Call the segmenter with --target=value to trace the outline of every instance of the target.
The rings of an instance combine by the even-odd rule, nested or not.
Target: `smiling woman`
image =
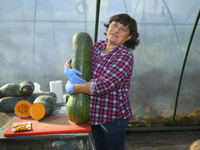
[[[120,27],[120,29],[122,33],[127,33],[128,31],[128,37],[131,37],[127,40],[124,39],[124,43],[122,43],[122,44],[130,49],[134,50],[136,47],[137,46],[139,45],[140,41],[138,38],[139,36],[137,25],[137,23],[135,19],[130,19],[129,20],[130,16],[126,14],[119,14],[121,15],[116,15],[111,17],[108,24],[105,23],[104,26],[106,27],[107,31],[108,32],[103,34],[107,35],[107,39],[108,38],[109,30],[113,25],[114,27],[115,28]]]
[[[104,54],[108,53],[111,49],[115,48],[123,44],[127,41],[133,36],[129,34],[130,32],[128,26],[129,25],[125,26],[124,25],[118,22],[114,21],[109,25],[109,27],[107,31],[107,36],[108,42],[106,48],[103,52],[103,54]]]
[[[87,82],[76,83],[77,78],[70,75],[69,67],[71,67],[71,63],[68,63],[66,67],[68,68],[65,72],[69,80],[66,85],[66,90],[68,94],[79,93],[85,93],[90,95],[90,122],[92,129],[93,136],[95,140],[96,149],[99,150],[124,150],[126,128],[129,121],[132,117],[132,111],[130,103],[129,96],[130,83],[133,72],[133,66],[134,60],[133,54],[130,49],[134,50],[139,43],[139,34],[137,30],[137,24],[135,20],[126,14],[119,14],[114,16],[110,19],[108,24],[104,24],[106,28],[107,34],[107,40],[101,40],[93,43],[92,50],[92,65],[91,80]]]

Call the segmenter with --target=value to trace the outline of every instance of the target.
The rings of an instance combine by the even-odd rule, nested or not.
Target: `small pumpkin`
[[[26,118],[30,116],[30,108],[32,104],[28,101],[24,100],[19,101],[15,106],[14,109],[15,114],[19,117],[24,118]]]

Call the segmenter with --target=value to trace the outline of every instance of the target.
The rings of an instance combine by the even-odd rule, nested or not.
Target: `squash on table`
[[[34,88],[35,88],[33,83],[30,81],[24,81],[20,83],[20,88],[21,94],[27,96],[32,94],[34,90]]]
[[[0,98],[4,97],[2,92],[0,90]]]
[[[42,96],[37,97],[34,102],[30,109],[30,114],[33,119],[37,120],[41,120],[43,117],[48,116],[52,114],[56,107],[56,100],[51,96],[46,95],[42,95]]]
[[[32,104],[28,101],[24,100],[20,101],[15,105],[14,111],[17,116],[22,118],[26,118],[30,116],[30,111],[29,111]]]
[[[12,96],[17,97],[21,96],[25,95],[23,96],[31,95],[33,93],[34,89],[34,84],[30,81],[24,81],[19,84],[15,83],[8,83],[4,85],[0,88],[0,98],[5,97]]]
[[[17,96],[15,97],[21,96],[20,85],[15,83],[8,83],[4,85],[0,88],[1,97],[2,95],[2,97],[13,96]]]
[[[32,95],[28,96],[12,97],[4,97],[0,99],[0,111],[5,112],[13,112],[14,110],[15,105],[20,101],[23,100],[29,101],[32,105],[33,103],[37,97],[41,96],[42,95],[48,95],[53,97],[56,102],[56,100],[57,98],[55,93],[53,92],[43,92],[41,93],[33,93]]]
[[[83,73],[83,75],[79,77],[81,77],[87,81],[90,81],[91,76],[92,58],[92,39],[88,33],[84,32],[79,32],[75,34],[72,40],[72,44],[73,54],[72,61],[71,65],[72,69],[76,69]],[[75,93],[77,94],[72,94],[69,98],[66,105],[66,114],[69,120],[70,120],[75,123],[80,124],[82,124],[88,122],[89,120],[90,107],[89,100],[90,102],[89,96],[88,94],[80,93]]]

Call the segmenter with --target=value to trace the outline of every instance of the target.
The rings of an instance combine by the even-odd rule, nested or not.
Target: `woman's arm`
[[[74,92],[79,93],[84,93],[89,94],[90,92],[91,82],[85,82],[87,83],[78,84],[74,84],[73,88]]]

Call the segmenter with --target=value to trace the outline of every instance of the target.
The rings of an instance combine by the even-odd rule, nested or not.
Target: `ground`
[[[2,128],[9,120],[10,122],[10,119],[14,116],[16,115],[12,112],[5,112],[7,113],[3,112],[0,112],[0,128]]]
[[[135,150],[135,148],[140,148],[143,150],[142,148],[150,148],[144,150],[155,150],[152,148],[161,147],[166,147],[160,150],[183,150],[187,149],[188,150],[190,145],[195,141],[199,139],[200,139],[200,131],[174,131],[168,132],[170,131],[167,131],[163,132],[139,132],[135,133],[131,132],[128,132],[126,136],[126,150]],[[181,146],[182,148],[175,148],[179,146],[180,147]]]
[[[196,140],[200,139],[200,131],[174,131],[156,132],[152,132],[146,131],[148,132],[127,132],[126,137],[126,150],[138,149],[146,147],[150,150],[155,148],[156,147],[170,146],[177,145],[189,145]],[[0,112],[0,128],[4,126],[15,114],[11,112],[9,113]]]

